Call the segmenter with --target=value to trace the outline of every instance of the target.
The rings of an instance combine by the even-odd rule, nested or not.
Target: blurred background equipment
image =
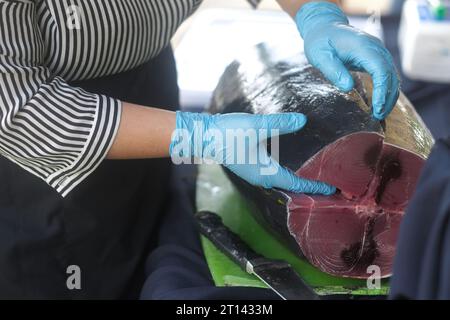
[[[436,82],[450,82],[450,72],[442,72],[450,69],[450,1],[432,0],[428,1],[422,0],[409,0],[405,2],[402,15],[398,41],[401,55],[403,73],[412,79]]]
[[[403,1],[395,0],[342,0],[341,5],[346,13],[350,15],[364,15],[371,14],[371,11],[375,10],[379,12],[379,14],[386,15],[399,8],[399,4]]]
[[[292,44],[292,52],[295,53],[303,47],[303,42],[295,25],[290,17],[282,11],[275,0],[266,0],[262,2],[257,10],[252,9],[245,0],[206,0],[195,15],[179,30],[173,41],[177,63],[182,108],[192,110],[201,110],[209,101],[212,92],[225,68],[240,52],[245,51],[259,43],[265,42],[274,44],[287,42]],[[383,33],[379,15],[389,13],[393,7],[390,0],[377,1],[373,0],[361,1],[348,1],[343,1],[344,8],[352,13],[350,19],[352,24],[382,39]]]

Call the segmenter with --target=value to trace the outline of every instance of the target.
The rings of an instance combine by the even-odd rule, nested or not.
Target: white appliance
[[[407,0],[404,5],[402,15],[398,41],[401,55],[402,64],[402,68],[405,75],[412,79],[433,82],[450,82],[450,1],[435,1]]]

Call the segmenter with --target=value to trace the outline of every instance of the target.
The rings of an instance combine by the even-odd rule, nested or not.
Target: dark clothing
[[[450,299],[450,138],[438,140],[425,166],[414,197],[409,206],[401,226],[392,282],[391,298],[428,299]]]
[[[439,84],[412,80],[402,75],[402,89],[425,121],[433,135],[438,141],[431,155],[424,168],[414,196],[410,203],[403,220],[399,237],[392,282],[391,298],[428,299],[450,299],[450,150],[449,146],[450,126],[450,84]],[[397,41],[399,19],[398,15],[383,19],[386,44],[393,55],[397,65],[400,66],[400,59]]]
[[[137,298],[145,276],[143,265],[145,257],[156,244],[152,240],[156,232],[157,223],[169,200],[168,179],[171,169],[170,159],[117,161],[106,160],[77,188],[64,198],[44,182],[5,158],[0,159],[0,298]],[[175,64],[171,49],[166,49],[157,57],[138,68],[121,74],[72,84],[93,92],[130,102],[148,106],[177,109],[179,104]],[[68,290],[66,268],[74,264],[81,268],[81,290]]]
[[[171,185],[171,193],[176,200],[172,203],[165,217],[158,233],[158,248],[149,255],[146,264],[146,272],[148,276],[141,294],[141,299],[165,299],[188,300],[204,299],[208,300],[231,299],[278,299],[278,296],[268,289],[235,287],[215,287],[203,253],[199,235],[194,218],[192,199],[195,183],[191,183],[195,178],[194,166],[177,166],[174,170]]]

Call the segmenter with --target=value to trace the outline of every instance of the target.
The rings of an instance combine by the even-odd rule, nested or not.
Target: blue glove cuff
[[[203,141],[196,141],[197,140],[202,140],[202,133],[206,131],[213,116],[207,114],[183,112],[178,111],[176,114],[176,127],[172,137],[169,149],[169,153],[171,157],[187,158],[194,157],[201,158],[203,153]]]
[[[331,24],[335,23],[348,25],[349,23],[348,19],[344,12],[340,9],[337,4],[326,1],[317,1],[304,4],[297,13],[295,19],[298,28],[302,37],[305,38],[309,30],[313,30],[320,25]]]

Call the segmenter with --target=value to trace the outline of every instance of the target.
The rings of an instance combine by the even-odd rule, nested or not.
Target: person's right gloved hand
[[[307,118],[301,113],[288,113],[268,115],[255,115],[243,113],[209,115],[196,113],[177,112],[176,119],[176,129],[172,137],[170,148],[170,155],[175,163],[179,163],[186,159],[197,158],[209,160],[223,165],[240,177],[253,185],[268,188],[277,188],[296,193],[320,194],[329,195],[336,193],[336,188],[325,183],[303,179],[297,176],[290,170],[282,166],[268,154],[265,142],[267,138],[298,131],[306,124]],[[243,144],[236,143],[235,139],[228,138],[237,136]],[[239,154],[245,156],[238,159]]]
[[[371,75],[373,82],[373,115],[376,119],[381,120],[388,116],[392,110],[399,96],[399,89],[400,83],[398,74],[391,55],[380,40],[366,33],[351,26],[345,14],[336,4],[325,1],[313,1],[303,5],[298,12],[295,19],[299,30],[304,40],[305,53],[310,63],[321,71],[327,79],[343,91],[347,92],[354,88],[354,81],[349,71],[366,71]]]

